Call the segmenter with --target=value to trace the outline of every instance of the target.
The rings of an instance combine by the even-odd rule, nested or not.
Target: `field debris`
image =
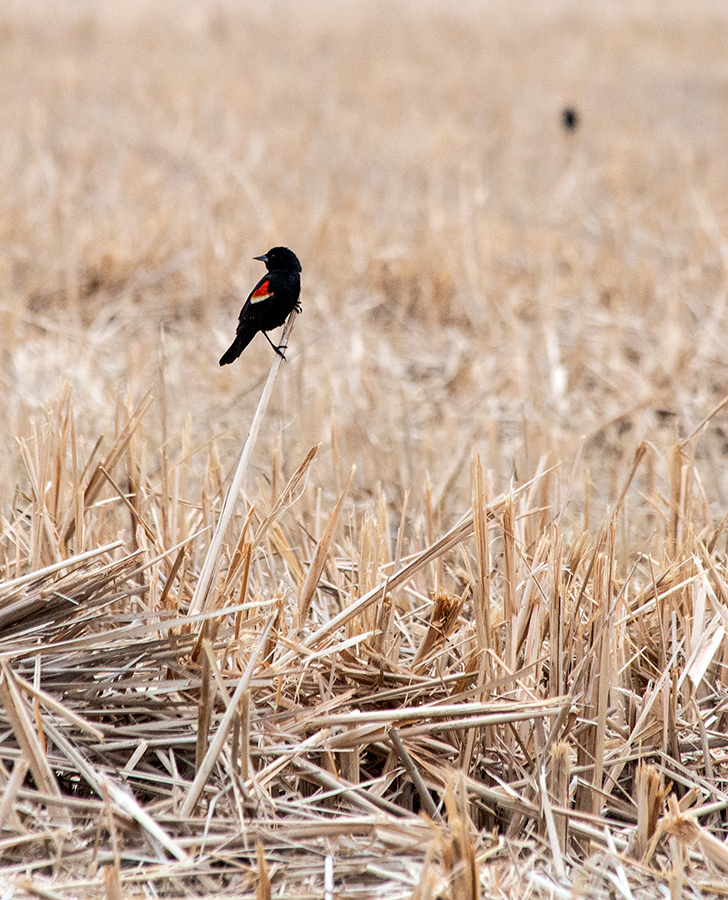
[[[62,532],[42,527],[49,510],[35,504],[5,528],[5,565],[24,572],[0,584],[0,697],[5,730],[0,747],[3,875],[21,889],[24,877],[60,896],[115,890],[231,891],[242,896],[300,896],[323,889],[326,857],[332,859],[334,880],[389,896],[487,897],[488,872],[535,893],[620,885],[635,896],[688,882],[709,891],[728,854],[713,829],[728,801],[723,792],[726,740],[722,723],[728,587],[719,555],[707,549],[713,530],[693,525],[692,501],[677,491],[674,498],[682,512],[676,541],[646,547],[635,557],[620,548],[616,517],[593,535],[563,530],[537,480],[484,503],[482,473],[476,459],[472,511],[418,552],[399,536],[400,559],[382,553],[373,565],[370,548],[387,544],[363,522],[346,540],[358,550],[348,558],[335,509],[320,542],[301,538],[294,505],[277,517],[243,508],[212,566],[216,574],[205,612],[190,613],[195,582],[210,536],[196,510],[187,517],[188,536],[165,551],[156,533],[137,524],[138,549],[111,538],[108,504],[94,500],[79,511],[90,550],[63,557]],[[164,497],[148,489],[133,517],[117,496],[116,511],[136,522],[160,522]],[[89,496],[61,470],[63,484],[50,484],[46,495],[71,498]],[[26,572],[31,559],[59,561]],[[41,451],[67,457],[49,440]],[[189,558],[174,571],[181,544]]]

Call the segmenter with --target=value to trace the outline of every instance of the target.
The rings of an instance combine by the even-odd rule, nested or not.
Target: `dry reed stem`
[[[325,565],[330,546],[341,512],[344,500],[349,489],[356,469],[353,467],[342,493],[328,520],[323,536],[317,545],[315,553],[300,591],[298,602],[297,627],[302,627]]]
[[[253,673],[274,622],[271,617],[263,630],[256,646],[250,657],[246,668],[235,689],[226,712],[219,724],[215,737],[206,752],[198,767],[196,776],[189,788],[179,813],[183,819],[190,815],[198,801],[201,793],[226,740],[228,732],[243,694],[248,690]]]
[[[215,570],[219,563],[219,555],[226,532],[241,490],[246,473],[281,366],[284,360],[281,355],[276,353],[273,361],[254,416],[230,487],[205,558],[189,608],[190,614],[194,615],[206,610],[209,599],[209,593]],[[288,318],[281,337],[280,349],[284,352],[287,347],[297,314],[294,309]]]
[[[464,785],[461,779],[457,786],[457,794],[451,783],[446,789],[444,799],[448,822],[448,834],[441,837],[441,851],[444,867],[449,876],[451,896],[468,900],[480,900],[481,893],[471,820],[468,815]]]
[[[7,821],[12,818],[11,827],[15,830],[22,830],[19,821],[18,817],[13,808],[24,781],[26,775],[30,767],[29,762],[23,759],[20,759],[15,762],[12,772],[5,785],[0,803],[0,829],[5,827]]]
[[[0,701],[3,705],[8,719],[19,746],[40,791],[60,800],[62,795],[53,772],[47,760],[42,741],[31,721],[29,713],[18,688],[13,671],[6,660],[0,660]],[[51,813],[56,820],[63,824],[70,824],[70,818],[62,805],[51,808]]]
[[[559,741],[552,747],[550,752],[552,765],[549,775],[549,792],[556,806],[563,810],[568,809],[569,805],[570,762],[569,753],[569,745],[563,741]],[[561,815],[555,820],[555,833],[561,853],[565,855],[568,851],[569,829],[569,820],[567,816]]]

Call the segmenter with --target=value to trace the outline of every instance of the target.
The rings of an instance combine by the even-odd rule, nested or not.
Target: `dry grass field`
[[[3,898],[179,897],[284,898],[691,898],[728,895],[728,365],[728,8],[722,3],[433,2],[368,3],[363,0],[49,3],[33,0],[0,6],[0,886]],[[252,258],[276,243],[291,246],[303,262],[302,314],[297,320],[226,528],[213,535],[275,356],[260,336],[232,367],[218,368],[243,300],[263,270]],[[562,111],[578,110],[577,128],[563,128]]]

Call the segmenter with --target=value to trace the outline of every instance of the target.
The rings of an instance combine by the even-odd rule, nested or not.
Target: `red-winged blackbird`
[[[261,279],[248,297],[240,313],[235,339],[230,347],[220,359],[221,366],[231,363],[240,356],[257,332],[262,332],[275,351],[285,359],[282,347],[274,345],[268,336],[267,332],[284,324],[290,313],[295,309],[300,312],[301,308],[299,302],[301,265],[295,254],[287,247],[273,247],[267,254],[253,258],[265,262],[268,273]]]

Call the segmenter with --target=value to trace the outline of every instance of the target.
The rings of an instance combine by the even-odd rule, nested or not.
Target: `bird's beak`
[[[268,259],[266,254],[263,255],[254,257],[253,259],[267,263]]]

